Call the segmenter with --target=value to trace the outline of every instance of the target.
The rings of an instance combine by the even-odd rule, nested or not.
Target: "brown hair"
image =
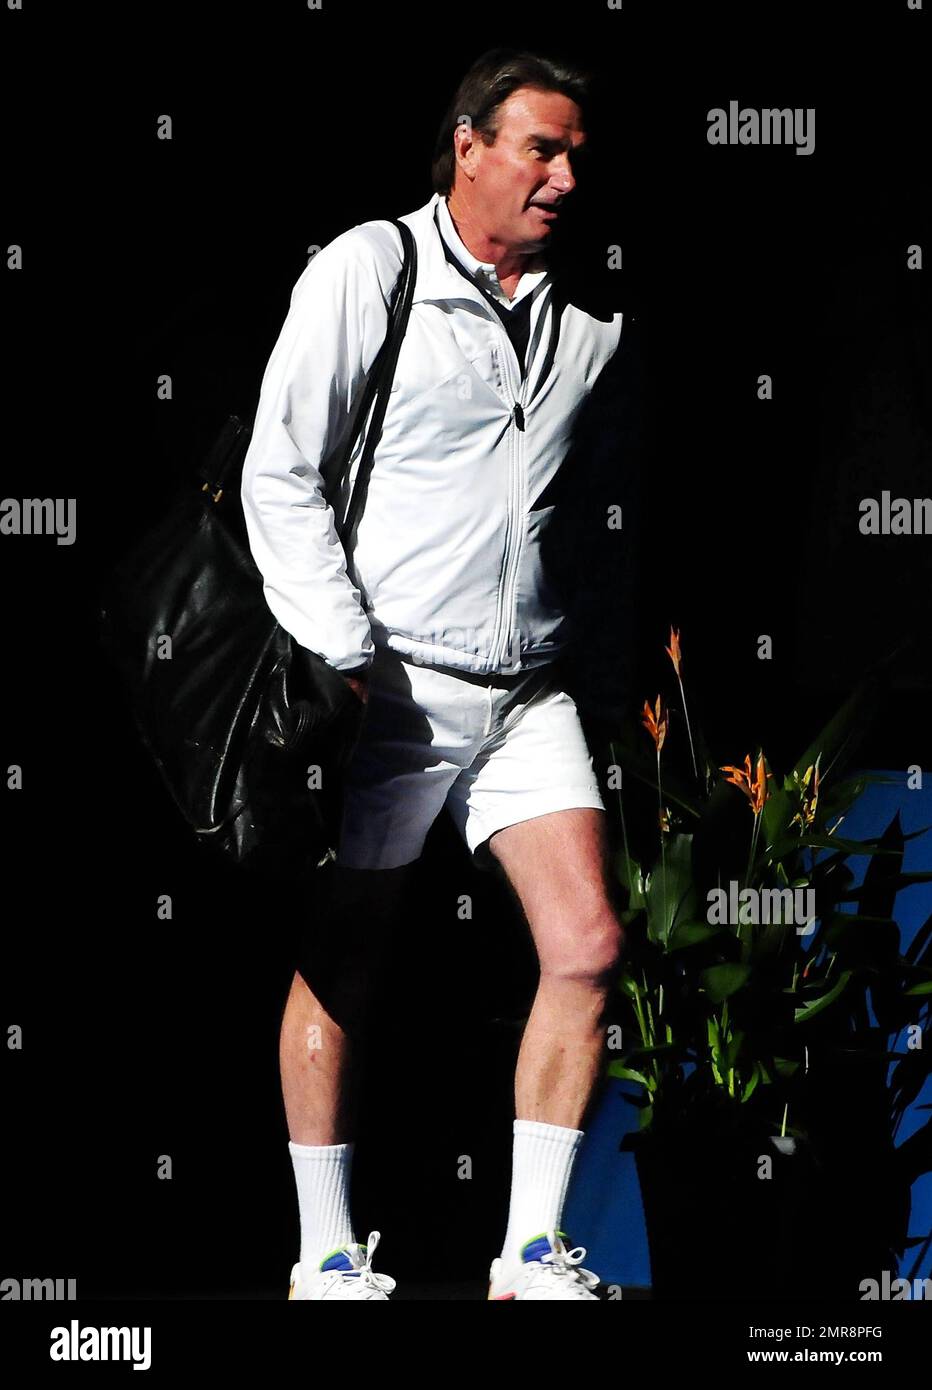
[[[478,132],[486,144],[493,144],[498,131],[498,112],[500,107],[515,90],[524,87],[563,93],[586,112],[591,94],[591,78],[587,72],[567,63],[523,50],[507,48],[496,48],[488,51],[476,60],[462,79],[442,121],[435,144],[432,162],[432,182],[434,191],[446,195],[452,191],[456,166],[453,135],[460,117],[469,116],[474,133]]]

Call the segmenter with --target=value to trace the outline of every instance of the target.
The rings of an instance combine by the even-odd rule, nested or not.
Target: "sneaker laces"
[[[365,1247],[366,1251],[365,1260],[351,1272],[343,1271],[343,1279],[353,1281],[353,1293],[365,1298],[371,1289],[390,1294],[396,1286],[396,1280],[390,1276],[372,1270],[372,1259],[380,1239],[380,1231],[371,1231]]]
[[[570,1297],[586,1298],[588,1290],[593,1289],[599,1285],[600,1279],[598,1275],[581,1267],[581,1263],[586,1255],[586,1248],[581,1246],[567,1250],[561,1237],[552,1230],[546,1233],[552,1249],[540,1256],[540,1262],[549,1276],[566,1280]]]

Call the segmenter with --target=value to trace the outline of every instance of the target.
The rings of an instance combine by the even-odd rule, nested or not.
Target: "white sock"
[[[584,1136],[584,1131],[535,1121],[515,1119],[513,1127],[514,1134],[512,1184],[508,1226],[501,1255],[507,1263],[520,1262],[522,1246],[536,1236],[550,1229],[559,1229],[565,1199],[576,1154]]]
[[[302,1278],[309,1279],[318,1272],[323,1259],[345,1244],[355,1243],[349,1207],[349,1191],[354,1142],[321,1146],[303,1145],[288,1141],[294,1168],[299,1205],[301,1240],[300,1259]]]

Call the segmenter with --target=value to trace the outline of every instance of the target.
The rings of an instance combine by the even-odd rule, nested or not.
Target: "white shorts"
[[[347,772],[342,827],[336,862],[351,868],[374,869],[399,867],[419,859],[431,824],[446,804],[478,867],[488,869],[493,863],[485,843],[498,829],[551,812],[578,807],[605,809],[573,697],[556,685],[549,664],[525,672],[482,676],[419,663],[379,646],[369,674],[369,700],[359,740]]]

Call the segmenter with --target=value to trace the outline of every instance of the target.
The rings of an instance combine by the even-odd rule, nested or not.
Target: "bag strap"
[[[326,500],[330,503],[347,476],[351,455],[375,397],[375,403],[366,432],[366,439],[343,522],[337,520],[336,529],[347,557],[347,566],[351,567],[350,553],[354,533],[365,499],[376,446],[379,439],[402,340],[406,331],[415,286],[417,267],[417,254],[413,235],[406,224],[395,218],[389,218],[401,235],[404,256],[402,267],[394,288],[387,335],[375,360],[364,390],[354,413],[353,425],[338,468],[334,470],[333,484],[325,489]]]
[[[360,482],[368,478],[400,347],[407,325],[416,279],[417,255],[413,235],[407,225],[394,218],[388,218],[400,231],[404,253],[403,264],[394,288],[386,338],[374,362],[362,394],[353,413],[353,423],[338,466],[323,490],[329,503],[344,481],[355,445],[377,391],[379,396],[343,526],[337,520],[337,531],[341,538],[349,523],[357,519],[362,496],[357,497]],[[224,492],[230,490],[246,453],[251,435],[251,428],[238,414],[231,414],[224,423],[206,458],[196,469],[202,492],[209,493],[216,504]]]

